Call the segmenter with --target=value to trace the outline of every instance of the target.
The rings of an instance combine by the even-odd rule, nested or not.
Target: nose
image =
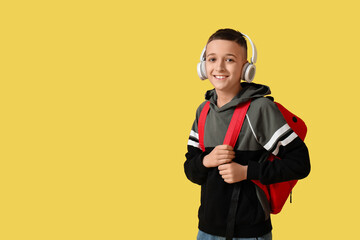
[[[215,68],[217,71],[221,71],[225,69],[225,62],[221,60],[222,61],[216,61],[216,65]]]

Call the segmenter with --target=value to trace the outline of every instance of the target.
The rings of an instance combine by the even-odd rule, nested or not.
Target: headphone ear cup
[[[201,80],[203,80],[207,79],[206,69],[205,62],[206,61],[202,61],[198,63],[197,67],[197,71],[199,76]]]
[[[256,70],[255,64],[254,66],[253,64],[246,62],[248,63],[245,63],[243,67],[241,79],[247,81],[245,82],[251,83],[253,80],[255,76]]]

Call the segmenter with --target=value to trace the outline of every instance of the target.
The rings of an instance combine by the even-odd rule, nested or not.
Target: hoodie
[[[242,83],[242,89],[231,101],[220,108],[217,105],[217,95],[214,89],[206,92],[205,99],[210,102],[210,109],[205,123],[204,136],[205,153],[200,150],[197,122],[206,101],[199,106],[196,112],[196,118],[193,124],[188,141],[188,150],[184,166],[185,174],[189,180],[201,186],[201,204],[198,212],[199,222],[199,229],[209,234],[225,237],[227,221],[232,195],[235,184],[240,186],[240,192],[237,210],[235,214],[235,222],[234,237],[259,237],[270,232],[272,229],[269,204],[263,192],[251,180],[260,180],[262,184],[267,184],[304,178],[310,173],[310,162],[307,148],[303,141],[296,135],[288,125],[272,99],[265,96],[271,93],[268,86],[251,83]],[[236,144],[234,148],[235,154],[234,162],[248,166],[247,180],[232,184],[226,183],[222,178],[217,167],[213,168],[206,168],[202,163],[203,158],[217,146],[222,145],[232,116],[236,106],[251,99],[250,105]],[[272,161],[265,161],[270,153],[282,158]]]

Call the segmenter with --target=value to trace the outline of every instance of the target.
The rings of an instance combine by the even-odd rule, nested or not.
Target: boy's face
[[[214,40],[207,44],[206,51],[206,70],[207,76],[209,80],[215,88],[216,90],[220,90],[224,92],[232,92],[235,90],[240,88],[240,81],[242,70],[243,65],[247,62],[246,55],[246,50],[237,43],[233,41],[225,40]]]

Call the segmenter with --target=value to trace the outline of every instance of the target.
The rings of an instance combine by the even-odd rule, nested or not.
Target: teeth
[[[227,77],[225,76],[215,76],[215,78],[219,79],[223,79]]]

